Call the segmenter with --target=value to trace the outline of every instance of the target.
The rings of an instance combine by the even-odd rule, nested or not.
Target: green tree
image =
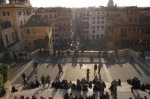
[[[5,83],[9,78],[9,65],[7,64],[0,64],[0,74],[2,74],[3,78],[3,83]]]
[[[2,96],[6,93],[4,87],[4,83],[8,81],[7,80],[9,79],[9,65],[7,64],[1,64],[0,62],[0,96]]]

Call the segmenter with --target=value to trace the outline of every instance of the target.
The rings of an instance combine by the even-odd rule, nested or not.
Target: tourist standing
[[[95,64],[94,67],[94,72],[96,72],[97,68],[97,64]]]
[[[43,86],[44,88],[45,86],[45,76],[42,75],[41,79],[41,83]]]
[[[46,83],[48,84],[48,88],[51,82],[51,78],[48,74],[46,78]]]

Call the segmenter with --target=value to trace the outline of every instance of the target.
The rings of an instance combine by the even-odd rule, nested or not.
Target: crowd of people
[[[34,81],[28,82],[25,74],[23,73],[22,75],[24,87],[22,88],[26,89],[30,89],[35,88],[42,86],[45,87],[45,83],[46,85],[47,83],[49,88],[51,82],[51,78],[50,75],[47,75],[46,78],[43,74],[40,79],[42,81],[39,82],[36,76],[36,80]]]
[[[71,81],[64,80],[60,81],[61,80],[55,80],[51,83],[51,78],[48,74],[47,76],[42,75],[40,79],[40,83],[37,78],[37,76],[35,81],[31,81],[30,83],[27,82],[27,78],[25,74],[23,73],[22,75],[24,86],[30,86],[30,88],[36,88],[41,86],[45,87],[45,83],[46,85],[47,83],[49,88],[50,84],[52,88],[59,89],[67,89],[71,88],[71,90],[84,91],[88,91],[89,89],[93,89],[93,91],[97,91],[101,92],[99,99],[111,99],[107,91],[104,95],[104,90],[106,87],[106,85],[104,81],[99,81],[96,75],[93,81],[86,80],[85,78],[81,79],[82,80],[77,79],[77,81],[75,83]],[[135,77],[135,78],[127,80],[128,84],[132,85],[131,90],[133,93],[133,90],[140,89],[143,91],[147,90],[146,89],[150,90],[150,84],[141,84],[139,79]],[[121,81],[119,78],[118,81],[114,80],[111,82],[111,86],[109,88],[110,91],[112,96],[116,98],[117,98],[117,87],[120,86],[121,86]],[[74,95],[74,97],[72,93],[67,93],[64,95],[64,99],[95,99],[95,94],[83,97],[82,95]],[[64,52],[59,50],[58,51],[54,50],[53,52],[53,56],[57,56],[58,54],[59,58],[61,56],[63,57]],[[102,66],[103,65],[99,65],[95,64],[94,67],[94,72],[96,72],[98,68],[98,73],[100,73],[100,69]],[[58,64],[59,73],[62,73],[63,75],[63,68],[62,64]],[[32,96],[32,98],[21,96],[21,99],[38,99],[34,96]],[[33,70],[34,72],[37,68],[37,63],[36,61],[33,65]],[[43,52],[42,50],[42,54],[49,55],[49,51],[48,50],[44,50]],[[20,58],[20,59],[24,57],[21,55],[24,55],[27,59],[27,55],[21,53],[20,55],[18,54]],[[103,51],[103,57],[107,57],[107,51]],[[11,92],[15,92],[19,91],[17,90],[14,85],[12,88],[13,91]],[[78,56],[79,51],[74,51],[74,55],[77,56]],[[70,55],[70,50],[66,50],[66,55]],[[147,99],[146,95],[144,98],[141,97],[136,99],[146,99]],[[90,71],[91,70],[87,70],[87,76],[89,75]],[[102,55],[101,54],[101,51],[99,51],[98,56]],[[116,56],[118,56],[118,52],[116,51],[115,50]],[[45,99],[42,95],[40,98],[41,99]],[[133,58],[131,58],[131,63],[133,63]],[[84,52],[85,51],[81,51],[82,56]],[[49,97],[48,99],[53,99]],[[15,53],[14,56],[15,58]],[[131,99],[133,98],[128,98]]]
[[[56,80],[51,83],[51,82],[51,78],[48,74],[47,77],[46,77],[42,75],[41,78],[41,83],[39,81],[38,84],[35,83],[31,81],[30,86],[32,87],[30,88],[35,88],[41,86],[45,87],[45,84],[48,84],[49,87],[50,85],[51,84],[51,87],[57,89],[68,89],[70,88],[71,90],[84,91],[88,91],[89,89],[93,89],[93,91],[97,91],[100,92],[99,99],[110,99],[110,96],[107,91],[104,95],[104,90],[106,87],[106,85],[104,81],[101,81],[99,80],[95,77],[92,81],[88,81],[84,78],[80,80],[78,79],[77,78],[76,82],[69,81],[65,80],[59,81],[61,80]],[[111,93],[111,96],[115,98],[113,99],[117,99],[117,87],[120,86],[121,86],[121,81],[119,78],[117,82],[117,80],[113,80],[111,83],[111,87],[110,85],[109,89]],[[84,96],[80,95],[74,95],[71,93],[67,93],[64,95],[64,99],[96,99],[95,96],[95,94],[91,95],[87,96],[89,95]],[[144,91],[143,89],[143,85],[140,84],[140,80],[136,77],[132,79],[128,79],[127,82],[132,85],[131,89],[133,90],[134,89],[140,89]],[[38,99],[34,96],[31,97],[33,98],[26,97],[26,98],[23,96],[19,99]],[[146,89],[150,90],[150,84],[146,84],[144,87]],[[140,97],[135,99],[148,99],[147,96],[144,96],[144,98]],[[13,86],[14,90],[14,92],[15,92],[19,91]],[[41,95],[40,99],[47,99],[42,96]],[[49,97],[48,99],[54,99]],[[23,78],[24,80],[24,76],[22,76]],[[133,98],[128,98],[131,99]],[[25,75],[24,73],[23,75]],[[137,95],[136,97],[138,97]],[[37,85],[39,86],[36,86]]]
[[[27,96],[26,98],[23,94],[22,96],[21,96],[18,98],[19,97],[14,97],[14,99],[34,99],[38,99],[37,97],[33,95],[32,97]],[[42,95],[39,99],[47,99],[47,98],[43,97]],[[49,99],[54,99],[52,97],[48,97],[48,98]]]
[[[64,96],[64,99],[95,99],[96,98],[95,94],[91,95],[87,95],[84,97],[81,95],[73,95],[71,92],[69,95],[68,91]],[[110,97],[107,91],[106,94],[102,93],[100,94],[99,99],[110,99]]]
[[[106,87],[105,83],[102,81],[97,81],[97,83],[95,79],[92,81],[88,81],[84,78],[80,80],[78,78],[76,82],[77,83],[72,83],[70,80],[70,82],[66,80],[63,80],[62,82],[58,80],[53,81],[52,83],[52,87],[56,89],[67,89],[71,88],[73,90],[84,91],[88,91],[89,87],[91,90],[93,87],[93,91],[100,91],[104,92],[104,88]],[[93,86],[94,83],[94,88]]]
[[[141,84],[140,80],[136,77],[132,78],[134,79],[128,79],[127,82],[128,84],[132,85],[131,89],[132,93],[134,89],[135,90],[139,89],[143,91],[147,90],[145,89],[150,90],[150,84],[146,83],[147,84]]]

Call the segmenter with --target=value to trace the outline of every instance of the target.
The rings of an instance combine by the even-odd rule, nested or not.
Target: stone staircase
[[[23,95],[23,96],[27,97],[27,96],[31,98],[33,94],[34,95],[38,98],[36,99],[38,99],[42,96],[47,99],[49,98],[47,97],[53,97],[53,99],[63,99],[63,97],[66,92],[71,93],[74,95],[81,95],[85,97],[87,95],[92,95],[94,93],[96,97],[96,99],[100,99],[98,98],[101,93],[102,92],[93,92],[93,89],[89,89],[89,91],[79,91],[68,89],[69,90],[65,89],[56,89],[48,87],[47,86],[43,88],[44,87],[34,88],[36,89],[22,90],[22,87],[24,87],[20,84],[14,84],[18,90],[18,92],[11,94],[11,99],[14,99],[14,97],[19,97]],[[129,99],[129,97],[133,97],[131,98],[134,99],[136,95],[140,95],[142,97],[146,96],[150,99],[150,95],[148,95],[148,92],[144,92],[139,90],[137,90],[132,93],[130,87],[131,89],[131,86],[125,82],[122,82],[122,86],[118,86],[117,89],[118,90],[117,93],[118,99]],[[111,96],[110,89],[109,91],[110,84],[109,82],[105,82],[106,84],[105,92],[108,92],[111,98],[109,99],[115,99]],[[74,81],[73,81],[71,82],[76,82]]]

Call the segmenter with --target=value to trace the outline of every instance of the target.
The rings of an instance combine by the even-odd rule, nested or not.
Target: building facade
[[[150,8],[143,8],[135,6],[123,7],[112,6],[108,6],[107,8],[106,6],[106,21],[107,25],[106,26],[107,44],[107,48],[110,49],[114,49],[112,50],[119,49],[128,48],[136,50],[150,50],[150,15],[149,17]]]
[[[104,8],[102,7],[94,8],[96,7],[91,7],[87,8],[82,8],[77,10],[76,13],[76,20],[78,21],[77,25],[78,23],[78,29],[79,29],[78,31],[85,41],[86,42],[89,44],[91,44],[97,46],[103,46],[101,45],[102,43],[102,39],[106,38],[105,37],[106,23],[106,12]]]
[[[72,12],[70,8],[67,8],[57,7],[55,8],[39,8],[36,12],[37,15],[42,15],[46,21],[52,24],[52,35],[53,39],[52,41],[54,45],[54,47],[57,46],[63,46],[63,48],[65,47],[66,49],[67,45],[69,45],[71,43],[72,39],[72,32],[73,34],[72,27]]]
[[[33,14],[32,9],[32,7],[28,0],[9,0],[9,4],[7,4],[4,2],[0,4],[0,23],[1,21],[0,29],[1,27],[0,31],[1,39],[0,37],[1,44],[1,48],[4,49],[10,47],[11,50],[23,50],[24,48],[24,44],[25,40],[24,39],[24,35],[22,31],[21,30],[22,26],[27,22],[32,15]]]
[[[52,25],[50,24],[46,21],[44,21],[44,17],[40,15],[33,15],[29,20],[23,27],[22,31],[24,31],[26,41],[25,45],[27,50],[32,51],[36,50],[37,49],[42,49],[40,48],[52,50],[53,49],[52,44]]]

